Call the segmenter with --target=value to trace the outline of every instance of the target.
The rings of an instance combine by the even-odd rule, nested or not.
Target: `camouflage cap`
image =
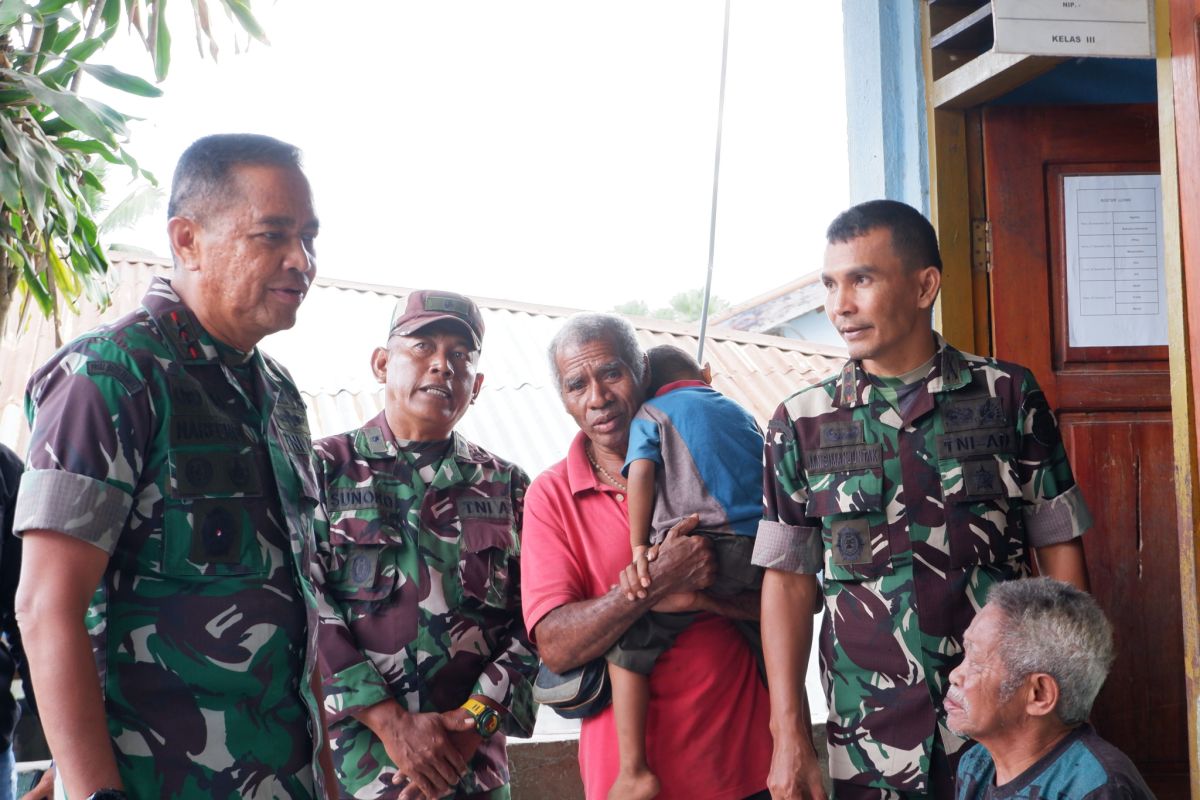
[[[389,338],[395,335],[408,336],[414,334],[427,325],[442,320],[449,320],[461,323],[469,331],[475,348],[481,349],[484,330],[484,324],[479,309],[470,298],[456,293],[431,290],[416,290],[398,302],[394,310],[389,330]]]

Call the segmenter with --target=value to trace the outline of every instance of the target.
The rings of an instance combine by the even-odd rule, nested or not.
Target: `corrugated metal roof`
[[[561,458],[575,429],[551,381],[546,354],[550,339],[573,310],[504,300],[474,297],[484,316],[486,332],[480,367],[486,378],[480,397],[457,427],[464,435],[535,474]],[[288,367],[307,402],[314,437],[345,431],[380,412],[384,393],[370,371],[369,360],[373,348],[383,344],[392,307],[408,288],[354,283],[319,277],[300,313],[296,327],[265,338],[261,347]],[[704,354],[712,366],[715,387],[744,405],[763,425],[783,397],[831,373],[846,356],[841,348],[725,329],[711,330]],[[29,438],[20,404],[31,371],[55,350],[53,325],[39,317],[19,336],[12,318],[0,346],[0,440],[23,452]],[[90,309],[62,318],[63,342],[136,308],[152,275],[170,273],[167,260],[131,258],[116,254],[112,266],[112,306],[103,313]],[[694,351],[698,339],[695,325],[631,317],[644,347],[669,343]]]

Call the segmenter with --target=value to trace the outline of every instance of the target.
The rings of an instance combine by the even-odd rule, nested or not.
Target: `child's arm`
[[[628,495],[628,505],[631,548],[639,579],[642,587],[649,587],[651,583],[645,553],[650,541],[653,511],[655,500],[655,485],[656,463],[650,459],[637,459],[629,463],[627,475]]]

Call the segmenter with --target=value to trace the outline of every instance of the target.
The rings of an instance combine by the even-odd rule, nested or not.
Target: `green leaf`
[[[24,206],[37,227],[42,225],[46,188],[39,180],[34,169],[34,155],[30,150],[27,139],[6,116],[0,114],[0,135],[3,139],[10,155],[16,162],[23,194]]]
[[[81,289],[78,277],[74,275],[64,262],[51,241],[47,239],[44,251],[50,265],[51,277],[58,288],[69,298],[77,296]]]
[[[44,315],[48,316],[53,313],[53,303],[47,288],[43,283],[40,276],[36,272],[27,258],[22,267],[21,285],[35,301]]]
[[[76,0],[44,0],[35,6],[36,12],[44,16],[53,15]]]
[[[44,45],[42,49],[44,53],[62,53],[69,49],[74,41],[82,31],[82,27],[79,23],[75,23],[57,31],[52,42],[50,42],[48,46]],[[42,41],[48,42],[48,37]]]
[[[72,47],[64,54],[64,58],[78,63],[86,61],[102,48],[105,40],[95,37],[85,40]]]
[[[123,122],[115,126],[90,107],[92,103],[71,93],[57,90],[45,85],[37,76],[14,73],[10,70],[1,70],[0,74],[15,75],[34,96],[38,102],[50,108],[67,123],[91,137],[116,147],[115,134],[125,135],[126,131]]]
[[[21,17],[27,10],[27,4],[21,0],[0,0],[0,30],[6,31],[17,23]]]
[[[121,0],[104,0],[105,4],[101,14],[101,18],[104,24],[106,31],[111,35],[119,23],[121,18]]]
[[[0,239],[0,249],[2,249],[7,253],[15,268],[20,269],[24,267],[25,263],[24,255],[12,245]]]
[[[165,192],[159,187],[143,185],[135,188],[106,213],[100,225],[100,230],[107,234],[126,228],[133,227],[136,223],[161,207]]]
[[[4,153],[0,153],[0,199],[10,209],[19,209],[21,204],[20,184],[16,166]]]
[[[86,185],[99,192],[103,192],[105,188],[100,180],[90,171],[85,170],[82,174],[80,180],[81,184]]]
[[[266,34],[252,13],[248,3],[243,0],[221,0],[222,4],[233,14],[241,25],[251,36],[265,44],[269,44]]]
[[[93,155],[99,155],[106,161],[113,164],[122,163],[112,149],[100,142],[93,139],[80,139],[63,137],[56,139],[55,144],[61,149],[81,152]]]
[[[144,97],[160,97],[163,91],[141,78],[106,65],[79,64],[80,68],[88,74],[108,86],[136,95]]]
[[[169,70],[170,60],[170,46],[171,40],[169,28],[166,22],[165,13],[166,0],[157,0],[154,7],[153,17],[154,23],[154,46],[153,51],[156,80],[160,82],[165,79]]]
[[[4,89],[0,91],[0,107],[8,107],[33,99],[29,92],[22,89]]]

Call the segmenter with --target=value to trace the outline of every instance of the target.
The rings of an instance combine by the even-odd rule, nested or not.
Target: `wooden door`
[[[991,295],[995,356],[1032,367],[1058,417],[1073,468],[1096,523],[1083,540],[1093,591],[1114,625],[1118,656],[1092,716],[1099,731],[1134,760],[1160,798],[1187,797],[1187,747],[1178,546],[1176,527],[1167,346],[1071,346],[1067,320],[1068,299],[1064,181],[1067,176],[1124,173],[1158,173],[1157,111],[1154,106],[989,107],[983,114],[985,196],[992,240]],[[1151,289],[1165,306],[1165,288],[1160,281]]]

